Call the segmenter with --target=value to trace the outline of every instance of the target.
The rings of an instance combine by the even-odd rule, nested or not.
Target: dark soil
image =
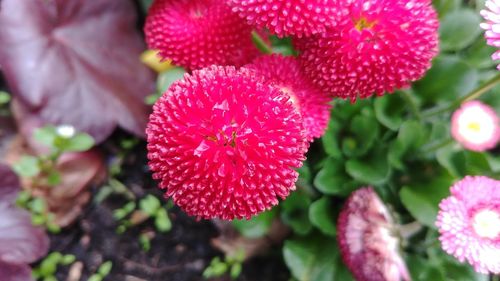
[[[151,221],[131,228],[122,234],[116,234],[118,224],[113,217],[113,211],[127,202],[125,198],[114,194],[100,204],[90,203],[77,222],[71,227],[56,235],[52,235],[51,251],[56,251],[66,254],[74,254],[78,261],[84,262],[83,272],[81,280],[86,280],[104,261],[113,261],[112,273],[104,280],[117,281],[188,281],[203,280],[202,273],[214,257],[223,255],[211,246],[210,240],[218,235],[218,231],[210,221],[197,221],[193,218],[189,217],[176,207],[168,211],[173,224],[172,230],[165,234],[156,233],[152,240],[150,252],[143,251],[138,240],[140,234],[145,231],[151,231],[155,229]],[[120,180],[139,198],[151,193],[161,198],[161,193],[157,188],[147,169],[144,144],[142,142],[128,157],[123,167]],[[280,247],[271,248],[267,256],[254,258],[244,263],[242,275],[236,280],[253,281],[277,281],[289,279],[289,274],[281,256]],[[68,275],[68,267],[58,273],[59,280],[66,280]],[[107,144],[102,147],[106,151],[114,151],[116,146]],[[217,280],[230,280],[226,277]],[[93,192],[97,194],[97,186]]]

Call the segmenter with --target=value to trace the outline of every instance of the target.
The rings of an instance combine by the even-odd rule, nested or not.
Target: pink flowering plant
[[[0,241],[0,281],[65,280],[133,280],[199,280],[215,278],[260,281],[500,281],[500,119],[500,0],[119,0],[0,0],[0,162],[10,163],[21,179],[13,184],[0,185]],[[57,147],[72,139],[81,132],[94,139],[78,153],[47,152],[47,144]],[[42,215],[53,217],[59,233],[46,234],[34,211],[39,204]],[[60,272],[53,259],[64,254],[76,257]],[[47,158],[57,173],[53,176],[42,160]],[[42,184],[38,178],[52,179],[55,184]],[[84,161],[90,153],[96,161]]]

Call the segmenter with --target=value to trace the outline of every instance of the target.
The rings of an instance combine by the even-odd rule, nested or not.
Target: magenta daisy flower
[[[233,11],[237,13],[251,24],[259,28],[266,28],[272,33],[282,37],[290,35],[294,35],[300,37],[324,32],[326,28],[335,24],[335,20],[339,12],[335,5],[336,1],[332,0],[225,0],[233,9]]]
[[[431,66],[431,61],[438,51],[438,22],[436,13],[429,0],[396,0],[392,1],[378,0],[365,1],[355,0],[346,2],[342,16],[338,18],[336,26],[331,28],[325,33],[302,39],[297,40],[295,44],[301,53],[299,57],[306,73],[318,87],[334,96],[354,100],[368,97],[374,94],[379,95],[409,86],[410,82],[420,79]]]
[[[278,203],[278,198],[284,199],[294,187],[299,174],[294,170],[301,166],[308,146],[301,118],[288,97],[277,89],[252,78],[246,70],[237,71],[234,67],[214,66],[196,71],[174,84],[156,103],[147,128],[149,165],[153,173],[154,178],[160,181],[159,185],[175,203],[191,215],[207,219],[217,217],[223,219],[248,218],[270,208]]]
[[[500,0],[486,0],[485,5],[486,9],[481,11],[480,13],[486,21],[480,25],[485,31],[485,36],[488,45],[499,48],[500,46]],[[491,55],[494,61],[500,60],[500,50]],[[500,70],[500,64],[496,67]]]
[[[458,110],[453,113],[451,123],[451,133],[454,139],[461,144],[467,149],[475,151],[484,151],[494,148],[500,140],[500,121],[495,111],[489,106],[479,101],[472,101],[464,103]]]
[[[144,30],[149,48],[158,50],[160,55],[165,59],[171,59],[175,65],[183,66],[189,69],[198,69],[215,64],[220,65],[230,65],[241,66],[249,62],[260,53],[254,45],[251,36],[252,28],[220,0],[156,0],[149,10]]]
[[[476,271],[482,273],[489,273],[500,274],[500,181],[491,179],[483,176],[468,176],[455,184],[451,188],[451,196],[443,200],[439,206],[440,210],[437,217],[436,225],[438,226],[443,250],[449,254],[454,256],[461,262],[466,261],[473,266]]]
[[[405,264],[399,253],[399,239],[393,235],[395,226],[393,225],[393,221],[386,207],[375,192],[371,187],[365,187],[357,190],[351,194],[343,207],[339,216],[337,230],[341,254],[344,262],[352,273],[357,281],[399,281],[403,280],[407,281],[411,280]]]
[[[330,106],[329,101],[332,99],[316,88],[304,75],[297,60],[293,57],[287,57],[275,54],[261,57],[256,59],[252,64],[246,66],[246,68],[254,72],[258,76],[263,77],[265,83],[272,85],[288,95],[289,95],[294,105],[301,114],[306,132],[307,139],[311,141],[315,138],[319,138],[324,132],[330,118]]]

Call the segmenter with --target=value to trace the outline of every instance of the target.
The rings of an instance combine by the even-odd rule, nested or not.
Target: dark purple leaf
[[[28,265],[24,264],[18,265],[20,264],[11,264],[0,261],[0,281],[32,281],[33,279],[31,273],[31,269]]]
[[[11,170],[9,166],[0,163],[0,204],[5,203],[14,203],[15,199],[20,188],[19,180],[16,174]]]
[[[48,238],[42,228],[34,227],[31,222],[31,216],[27,211],[23,210],[12,204],[6,203],[0,203],[0,261],[16,264],[30,263],[35,261],[46,254],[48,250],[49,242]]]
[[[33,262],[46,254],[48,250],[49,243],[48,238],[42,229],[32,225],[30,214],[26,211],[18,208],[14,203],[16,197],[19,190],[19,181],[17,177],[8,166],[0,164],[0,276],[10,276],[1,273],[4,271],[11,270],[19,270],[19,274],[24,272],[22,267],[18,268],[6,266],[9,264],[16,264],[20,265]]]
[[[154,91],[154,75],[138,60],[143,47],[143,41],[135,27],[136,21],[135,8],[132,1],[124,0],[1,0],[0,5],[0,64],[13,94],[33,112],[39,115],[45,123],[74,125],[77,129],[90,133],[99,142],[106,138],[118,124],[123,128],[142,136],[148,113],[148,107],[143,104],[144,97]]]

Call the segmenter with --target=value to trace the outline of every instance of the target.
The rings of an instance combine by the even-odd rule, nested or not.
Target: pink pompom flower
[[[242,66],[260,54],[258,50],[253,44],[251,34],[252,28],[220,0],[156,0],[149,10],[144,30],[149,48],[158,50],[161,57],[172,60],[174,64],[191,69],[198,69],[215,64],[220,65],[229,65]]]
[[[253,63],[246,66],[252,73],[263,78],[263,82],[272,85],[288,95],[296,108],[301,114],[306,132],[306,136],[309,141],[322,136],[328,124],[331,106],[329,102],[331,98],[315,87],[304,75],[297,60],[293,57],[287,57],[275,54],[257,58]]]
[[[482,10],[480,13],[486,21],[480,25],[485,31],[485,36],[488,45],[499,48],[500,46],[500,0],[486,0],[485,5],[486,9]],[[494,61],[500,60],[500,50],[493,53],[491,57]],[[496,67],[500,70],[500,64]]]
[[[500,181],[481,176],[468,176],[455,184],[451,188],[451,196],[443,200],[439,206],[440,210],[438,214],[436,224],[439,228],[441,245],[444,251],[454,256],[461,262],[466,261],[473,266],[476,271],[482,273],[489,273],[500,274]]]
[[[411,280],[406,266],[402,258],[399,253],[399,239],[393,235],[394,226],[393,221],[386,207],[375,192],[371,187],[367,187],[359,189],[352,193],[344,205],[339,216],[337,230],[341,254],[344,262],[352,273],[357,281],[407,281]]]
[[[451,133],[454,139],[461,144],[467,149],[475,151],[483,151],[494,148],[498,143],[500,139],[500,128],[499,119],[495,111],[489,106],[479,101],[472,101],[464,103],[458,110],[453,113],[451,123]]]
[[[272,33],[280,37],[292,35],[299,37],[320,33],[325,31],[327,27],[335,25],[335,19],[338,15],[338,11],[335,0],[225,0],[233,9],[233,11],[237,13],[251,24],[259,28],[266,28]]]
[[[278,198],[284,199],[294,187],[299,174],[294,170],[302,165],[308,146],[301,118],[288,97],[277,89],[255,79],[245,70],[237,70],[233,67],[214,66],[196,71],[173,84],[154,106],[147,129],[149,167],[153,172],[153,177],[158,180],[160,188],[165,189],[167,197],[172,197],[174,202],[190,215],[208,219],[217,217],[223,219],[248,218],[270,208],[278,203]]]
[[[318,87],[334,96],[354,101],[358,98],[367,98],[374,94],[379,95],[409,86],[410,82],[420,79],[431,66],[431,61],[438,51],[438,24],[437,15],[429,0],[372,0],[368,1],[355,0],[346,2],[342,9],[342,15],[337,20],[337,24],[325,33],[306,38],[296,40],[295,44],[301,53],[299,57],[306,73]]]

